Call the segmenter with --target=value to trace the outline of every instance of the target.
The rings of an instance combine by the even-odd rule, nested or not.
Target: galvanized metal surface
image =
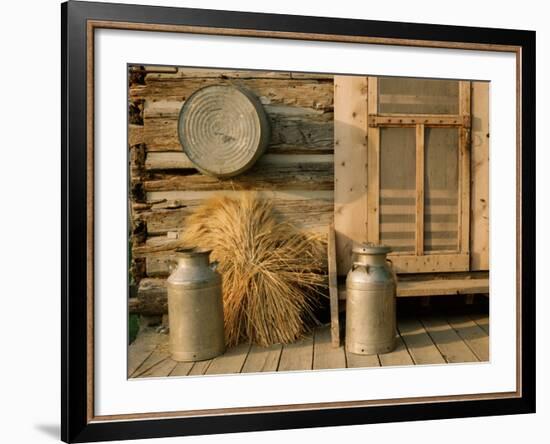
[[[184,151],[196,167],[205,174],[221,178],[233,177],[251,168],[267,147],[270,135],[270,128],[268,119],[261,103],[252,93],[241,87],[221,85],[215,85],[199,89],[187,99],[180,113],[178,125],[179,138]]]
[[[387,353],[392,351],[396,344],[396,315],[395,306],[396,284],[395,276],[386,258],[389,248],[381,246],[362,245],[353,249],[354,257],[353,265],[347,276],[346,285],[347,298],[346,303],[346,352],[365,355]]]
[[[221,354],[225,351],[223,304],[221,288],[221,277],[215,270],[215,263],[209,264],[209,251],[189,249],[177,251],[178,262],[177,267],[167,280],[170,335],[169,347],[172,358],[177,361],[197,361],[209,359]]]

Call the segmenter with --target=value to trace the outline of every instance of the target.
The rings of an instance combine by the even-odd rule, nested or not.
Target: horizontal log
[[[268,146],[268,152],[327,153],[333,152],[333,113],[293,106],[273,106],[264,106],[270,120],[271,134]],[[163,100],[155,102],[146,101],[144,124],[142,137],[147,146],[148,151],[182,151],[178,133],[178,119],[183,101]]]
[[[158,170],[181,169],[195,169],[194,165],[184,152],[150,152],[146,154],[145,167],[148,170]]]
[[[198,89],[210,85],[236,85],[246,88],[258,97],[265,104],[282,104],[293,105],[317,109],[332,110],[333,106],[333,83],[331,79],[306,79],[250,78],[168,78],[166,75],[160,78],[147,75],[145,85],[133,85],[128,92],[131,100],[141,99],[150,100],[185,100]]]
[[[280,71],[242,70],[235,70],[204,68],[182,67],[148,66],[144,67],[148,79],[172,78],[208,78],[225,79],[229,78],[238,79],[251,79],[255,78],[274,79],[323,79],[332,80],[333,74],[303,73]]]
[[[184,152],[149,152],[146,156],[144,164],[146,169],[151,171],[158,170],[197,169],[196,167]],[[318,163],[320,164],[333,163],[334,159],[333,155],[329,154],[316,155],[310,154],[265,154],[256,162],[266,168],[284,165],[308,164]]]
[[[185,229],[187,217],[204,201],[187,201],[185,206],[172,209],[158,209],[154,211],[147,211],[139,214],[138,219],[145,221],[149,235],[157,235],[147,239],[145,244],[136,246],[133,253],[135,257],[145,257],[146,276],[167,276],[170,271],[170,264],[174,259],[174,251],[180,244],[176,236]],[[333,203],[329,201],[293,201],[279,201],[274,205],[275,214],[279,216],[281,220],[287,221],[299,229],[311,233],[325,233],[332,217]]]
[[[218,69],[210,68],[180,67],[170,67],[148,66],[145,68],[148,80],[157,79],[209,79],[274,79],[291,79],[291,73],[284,71],[239,70]]]
[[[143,185],[145,192],[183,190],[257,190],[332,190],[334,186],[333,155],[308,156],[278,155],[265,155],[248,171],[238,176],[227,179],[220,179],[199,173],[185,174],[171,174],[163,172],[152,173],[150,180],[145,181]]]
[[[281,200],[303,200],[318,199],[333,202],[334,198],[334,192],[326,190],[319,191],[305,190],[264,190],[260,191],[234,190],[220,190],[216,191],[160,191],[147,193],[147,202],[143,204],[153,209],[182,206],[188,200],[201,200],[216,196],[220,196],[237,197],[245,193],[253,193],[257,195],[261,198],[270,199],[274,201]],[[146,209],[141,207],[139,210]]]
[[[133,207],[136,220],[141,221],[146,224],[149,236],[144,243],[134,243],[133,254],[136,257],[143,257],[150,254],[173,250],[179,246],[178,233],[185,228],[185,219],[200,205],[206,200],[215,196],[225,195],[231,197],[236,197],[250,191],[242,191],[226,190],[224,191],[179,191],[157,192],[150,193],[153,197],[148,204],[141,204],[137,207]],[[256,194],[261,198],[268,198],[273,202],[275,214],[283,221],[287,221],[302,230],[310,232],[324,232],[329,223],[333,208],[333,191],[289,191],[263,191]]]
[[[139,244],[132,243],[132,256],[135,258],[145,257],[150,254],[162,252],[173,251],[180,247],[182,242],[178,239],[177,232],[173,232],[174,236],[158,236],[147,238],[145,243]]]
[[[328,225],[333,209],[333,204],[332,200],[313,199],[307,200],[284,199],[284,200],[279,199],[273,202],[276,215],[282,220],[289,222],[296,226],[297,228],[313,232],[324,231]],[[151,235],[159,235],[164,234],[170,231],[182,231],[185,227],[185,219],[199,206],[207,199],[201,199],[180,201],[178,205],[173,205],[172,208],[157,208],[142,212],[137,215],[138,220],[143,220],[147,228],[147,232]]]

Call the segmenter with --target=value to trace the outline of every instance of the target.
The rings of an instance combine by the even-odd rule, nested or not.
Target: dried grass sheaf
[[[238,198],[214,197],[202,205],[186,220],[186,228],[182,236],[183,245],[212,249],[211,259],[219,262],[219,271],[222,275],[226,340],[228,347],[243,342],[251,342],[263,346],[279,343],[288,343],[296,341],[314,325],[318,324],[313,311],[323,293],[321,288],[326,287],[326,278],[322,273],[326,252],[322,236],[302,233],[289,223],[278,220],[271,202],[254,194],[248,194]]]

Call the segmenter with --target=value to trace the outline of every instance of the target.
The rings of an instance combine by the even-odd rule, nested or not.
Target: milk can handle
[[[397,283],[397,276],[394,266],[393,268],[393,263],[391,259],[386,259],[386,260],[390,265],[390,266],[395,283]]]
[[[366,264],[355,262],[352,265],[352,271],[359,267],[363,267],[365,268],[365,272],[368,273],[369,271],[369,266]]]
[[[210,261],[209,267],[210,267],[212,271],[216,272],[219,266],[219,261],[212,261],[211,263]]]
[[[177,260],[174,258],[170,258],[167,262],[169,272],[172,273],[175,269],[177,265]]]

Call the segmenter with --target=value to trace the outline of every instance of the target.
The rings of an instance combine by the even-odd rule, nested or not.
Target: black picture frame
[[[70,1],[61,5],[62,41],[61,51],[62,57],[62,166],[62,273],[61,278],[62,296],[62,388],[61,435],[64,442],[83,442],[299,428],[498,415],[535,413],[535,93],[535,31],[528,31],[420,24],[191,9]],[[90,137],[86,129],[89,116],[87,88],[87,52],[88,24],[89,20],[147,24],[175,25],[287,33],[293,33],[434,42],[491,45],[506,45],[517,47],[521,59],[518,72],[520,79],[521,115],[530,116],[521,120],[518,153],[520,185],[518,196],[520,212],[518,239],[518,267],[521,271],[518,291],[522,294],[520,310],[521,330],[517,332],[520,338],[521,392],[519,396],[471,400],[379,405],[358,407],[342,407],[288,411],[262,412],[184,417],[99,421],[90,416],[90,376],[89,345],[93,329],[93,312],[90,308],[88,297],[90,290],[90,253],[89,209],[90,165],[87,149]]]

